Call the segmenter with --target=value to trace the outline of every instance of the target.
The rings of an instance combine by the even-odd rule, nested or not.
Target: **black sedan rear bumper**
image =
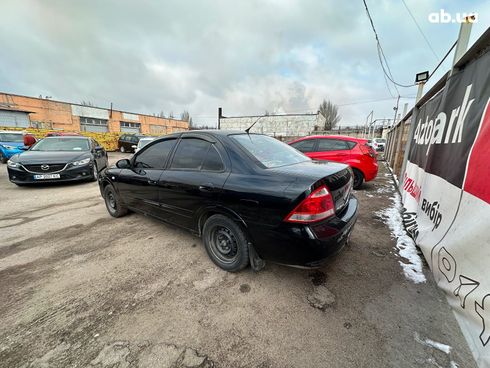
[[[60,178],[52,179],[35,179],[35,175],[44,174],[40,173],[29,172],[22,168],[14,168],[8,167],[9,180],[16,184],[31,184],[50,183],[67,182],[93,180],[93,164],[91,163],[80,167],[69,167],[59,172],[54,173],[60,175]],[[52,173],[45,173],[46,174],[54,174]]]
[[[358,201],[353,195],[346,208],[337,216],[328,219],[313,225],[292,224],[284,222],[276,228],[269,228],[253,225],[249,227],[250,234],[253,240],[254,246],[259,256],[266,260],[287,265],[311,268],[318,267],[330,256],[340,251],[346,243],[357,219],[358,207]]]

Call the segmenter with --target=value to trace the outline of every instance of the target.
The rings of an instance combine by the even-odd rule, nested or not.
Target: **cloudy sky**
[[[173,112],[176,117],[184,110],[188,110],[196,123],[213,125],[216,121],[217,109],[220,105],[227,116],[262,114],[265,110],[278,113],[316,112],[321,101],[326,98],[339,105],[343,125],[361,124],[372,109],[376,118],[393,117],[394,97],[399,93],[391,86],[388,91],[377,56],[375,40],[361,0],[344,1],[324,0],[200,0],[162,1],[88,0],[82,1],[52,0],[2,0],[2,21],[0,25],[0,91],[32,96],[47,95],[55,99],[73,102],[89,101],[98,106],[108,107],[112,101],[116,109],[145,113]],[[403,85],[413,83],[415,73],[433,69],[457,37],[459,25],[455,23],[443,24],[430,23],[427,16],[442,9],[454,17],[459,13],[478,12],[478,21],[473,27],[471,42],[475,41],[490,24],[490,2],[481,0],[446,1],[428,0],[404,0],[431,44],[429,48],[401,0],[367,0],[377,30],[394,78]],[[416,87],[400,88],[401,104],[413,105]],[[450,67],[450,59],[433,78],[433,83]]]

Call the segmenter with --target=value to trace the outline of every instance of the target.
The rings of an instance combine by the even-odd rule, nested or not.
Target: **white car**
[[[152,141],[156,139],[156,137],[143,137],[145,138],[140,138],[140,139],[137,145],[133,145],[132,147],[135,151],[135,153],[136,153]]]
[[[384,151],[386,142],[386,139],[384,138],[373,138],[371,142],[371,145],[374,150],[379,151]]]

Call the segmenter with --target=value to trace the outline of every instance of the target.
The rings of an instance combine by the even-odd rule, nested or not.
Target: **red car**
[[[375,151],[367,144],[368,140],[364,139],[338,135],[327,136],[320,135],[305,137],[288,143],[309,157],[316,160],[336,161],[350,165],[354,173],[354,189],[360,188],[364,181],[371,181],[376,177],[378,170],[377,156]]]

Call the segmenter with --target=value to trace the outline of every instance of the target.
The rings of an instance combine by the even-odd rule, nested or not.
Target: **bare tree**
[[[83,100],[82,102],[81,100],[81,105],[85,106],[89,106],[93,107],[94,105],[92,102]]]
[[[190,116],[188,111],[184,111],[181,115],[180,114],[181,120],[189,122]]]
[[[169,114],[168,118],[173,119],[174,119],[174,116],[172,110]]]
[[[324,120],[324,124],[323,129],[326,130],[332,130],[340,122],[341,118],[338,113],[338,107],[330,101],[323,100],[319,107],[319,113],[323,116]]]

